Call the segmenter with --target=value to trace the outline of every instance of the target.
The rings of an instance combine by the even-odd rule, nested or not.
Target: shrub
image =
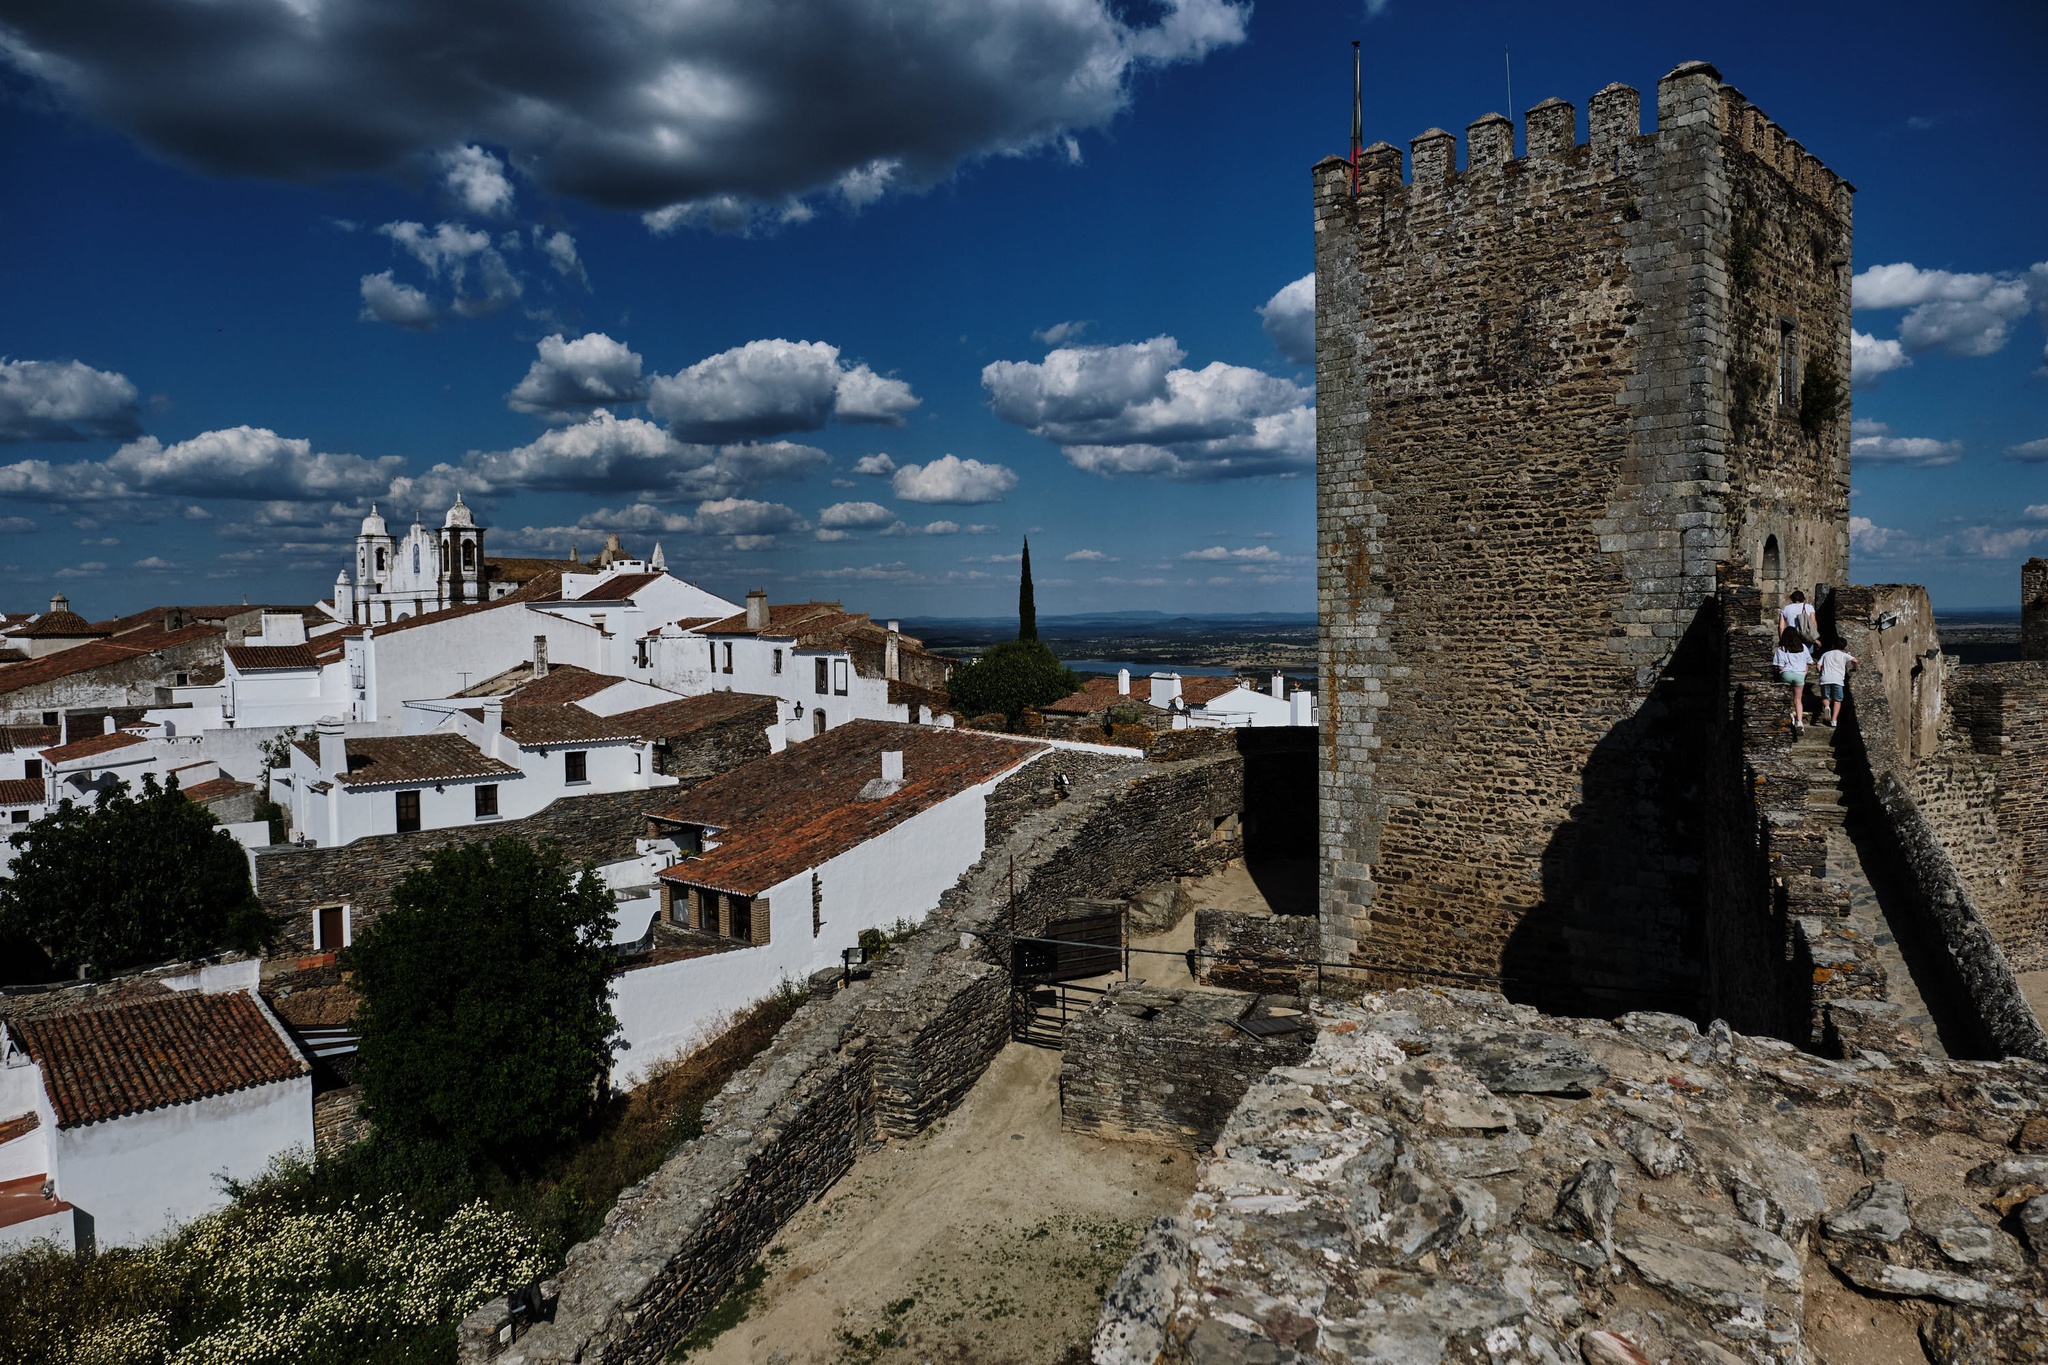
[[[17,851],[10,879],[0,879],[0,933],[38,944],[61,975],[73,975],[83,966],[101,974],[146,963],[202,957],[225,949],[257,950],[272,928],[254,893],[246,854],[210,811],[183,796],[175,778],[162,785],[146,773],[137,794],[122,786],[106,790],[89,809],[69,800],[10,838]]]
[[[966,714],[1002,713],[1013,725],[1026,708],[1046,705],[1080,690],[1081,682],[1077,675],[1063,665],[1047,646],[1035,640],[1017,640],[996,645],[979,658],[955,670],[947,686],[951,703]]]

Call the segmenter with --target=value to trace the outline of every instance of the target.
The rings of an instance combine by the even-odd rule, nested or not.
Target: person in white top
[[[1795,629],[1788,626],[1781,633],[1773,658],[1773,665],[1790,691],[1790,713],[1792,726],[1795,730],[1803,728],[1805,723],[1803,696],[1806,676],[1812,660],[1811,651]]]
[[[1820,681],[1821,709],[1826,713],[1822,722],[1832,728],[1838,726],[1840,710],[1844,699],[1847,671],[1861,662],[1846,651],[1838,640],[1818,661]]]
[[[1809,646],[1818,643],[1819,639],[1816,614],[1813,605],[1806,601],[1803,591],[1795,590],[1790,595],[1790,599],[1780,610],[1781,631],[1787,628],[1797,633]]]

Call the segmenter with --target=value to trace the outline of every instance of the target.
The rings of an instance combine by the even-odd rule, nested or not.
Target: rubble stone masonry
[[[1573,107],[1553,99],[1528,112],[1526,156],[1513,157],[1513,125],[1491,114],[1469,127],[1462,172],[1453,135],[1433,129],[1412,140],[1408,184],[1395,147],[1368,148],[1357,170],[1335,158],[1316,166],[1319,599],[1324,700],[1320,803],[1324,954],[1372,965],[1383,983],[1470,971],[1553,1010],[1699,1009],[1701,738],[1720,689],[1708,609],[1721,565],[1740,564],[1770,611],[1789,587],[1841,583],[1847,566],[1850,188],[1699,62],[1659,82],[1656,132],[1641,134],[1637,91],[1611,84],[1589,102],[1590,141],[1578,142]]]

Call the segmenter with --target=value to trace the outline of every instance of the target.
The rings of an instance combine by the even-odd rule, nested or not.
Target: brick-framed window
[[[499,788],[497,784],[480,784],[474,789],[475,797],[475,814],[478,818],[493,817],[499,815]]]
[[[395,793],[395,810],[396,828],[399,833],[415,832],[421,829],[421,793],[417,790],[403,790]]]
[[[583,783],[588,781],[587,762],[587,751],[571,750],[564,753],[564,780],[569,783]]]

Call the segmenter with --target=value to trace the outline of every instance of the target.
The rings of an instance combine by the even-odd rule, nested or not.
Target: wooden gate
[[[1080,986],[1070,983],[1125,970],[1124,912],[1119,902],[1093,902],[1097,906],[1115,906],[1052,922],[1042,936],[1012,938],[1012,1035],[1015,1040],[1048,1047],[1062,1047],[1067,1022],[1105,992],[1101,988]]]

